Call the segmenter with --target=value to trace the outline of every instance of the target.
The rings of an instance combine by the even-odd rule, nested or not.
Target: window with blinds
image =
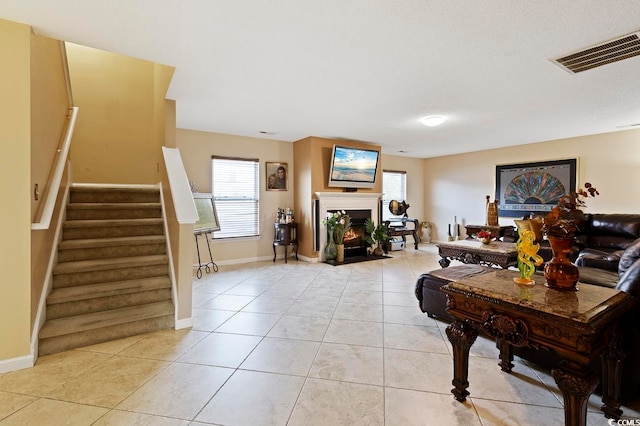
[[[213,239],[259,236],[259,161],[255,159],[244,159],[212,156],[212,191],[221,230],[213,233]]]
[[[383,170],[383,188],[382,211],[382,216],[383,220],[390,220],[394,218],[398,218],[403,216],[393,216],[389,210],[389,204],[391,200],[406,201],[406,172],[402,171],[389,171]]]

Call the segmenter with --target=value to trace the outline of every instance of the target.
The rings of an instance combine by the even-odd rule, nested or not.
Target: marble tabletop
[[[590,322],[610,306],[617,303],[624,298],[627,294],[615,289],[582,283],[578,283],[578,291],[563,292],[550,289],[545,286],[545,280],[543,275],[538,273],[534,274],[535,286],[525,286],[517,284],[512,279],[519,276],[518,271],[496,269],[492,272],[464,279],[458,282],[452,282],[447,285],[451,288],[471,293],[480,297],[484,296],[496,300],[527,307],[571,320],[586,323]]]
[[[493,241],[488,244],[485,244],[477,240],[461,240],[457,241],[437,243],[437,246],[458,249],[472,249],[475,251],[481,251],[493,253],[507,253],[516,252],[516,244],[507,242],[497,241]]]

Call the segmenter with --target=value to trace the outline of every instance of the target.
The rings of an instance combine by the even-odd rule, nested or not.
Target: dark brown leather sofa
[[[614,272],[618,272],[618,264],[623,253],[636,239],[640,238],[640,215],[636,214],[590,214],[585,228],[578,237],[578,244],[580,244],[580,250],[575,262],[577,266],[593,267]]]
[[[446,313],[446,298],[444,293],[440,291],[440,287],[452,281],[460,280],[467,277],[490,272],[491,268],[475,265],[468,265],[464,264],[435,270],[421,275],[416,282],[415,293],[421,310],[433,318],[449,322],[455,320]],[[619,257],[617,272],[588,266],[579,267],[581,284],[599,285],[616,288],[629,294],[640,301],[640,237],[629,244]],[[639,396],[637,392],[640,385],[640,310],[636,309],[625,319],[624,332],[628,355],[624,364],[621,402],[625,403]],[[558,364],[560,359],[554,352],[545,352],[541,353],[523,348],[514,348],[515,354],[544,367],[551,368]],[[600,371],[600,366],[593,366],[594,371]]]
[[[640,214],[585,214],[585,221],[581,223],[581,230],[578,234],[576,240],[568,257],[578,266],[588,266],[614,272],[618,272],[618,263],[623,252],[633,242],[640,237]],[[552,258],[552,250],[547,240],[541,240],[539,254],[545,262]],[[517,230],[505,233],[504,241],[513,242],[517,241],[518,237]]]

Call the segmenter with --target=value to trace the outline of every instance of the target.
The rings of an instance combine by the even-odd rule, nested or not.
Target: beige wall
[[[299,252],[310,259],[318,256],[313,246],[313,200],[316,192],[344,192],[344,188],[328,187],[328,180],[332,151],[334,144],[338,144],[347,146],[380,150],[380,146],[358,142],[315,137],[311,136],[294,142],[294,154],[296,169],[296,194],[295,207],[299,233]],[[382,193],[382,171],[379,166],[376,175],[376,184],[372,189],[359,188],[357,192]]]
[[[293,158],[293,145],[290,143],[264,139],[180,129],[176,130],[176,146],[180,152],[189,180],[195,182],[199,192],[211,193],[211,155],[245,158],[258,158],[260,163],[260,235],[259,239],[249,238],[222,242],[214,241],[212,245],[212,255],[216,263],[235,262],[273,257],[273,230],[274,214],[278,207],[293,207],[293,199],[294,185],[291,180],[295,173]],[[283,162],[288,164],[289,180],[289,191],[266,191],[265,176],[265,162]],[[204,240],[199,238],[201,253],[208,253]],[[282,256],[283,249],[279,248],[278,255]]]
[[[46,193],[48,183],[57,155],[57,151],[66,127],[70,107],[67,92],[65,72],[60,41],[32,34],[31,41],[31,143],[32,147],[31,156],[31,187],[38,183],[40,195],[39,201],[32,197],[32,219],[36,219],[36,214]]]
[[[80,108],[70,156],[74,167],[74,182],[141,184],[153,184],[160,181],[159,166],[162,162],[161,147],[164,143],[165,127],[165,95],[173,72],[172,68],[137,59],[78,45],[67,43],[68,60],[75,105]]]
[[[581,187],[586,182],[590,182],[599,189],[601,196],[589,199],[585,212],[598,213],[640,213],[640,188],[637,184],[640,179],[640,129],[565,139],[492,150],[428,159],[424,159],[425,186],[426,190],[424,204],[425,218],[434,224],[433,235],[434,240],[447,240],[447,226],[457,216],[459,223],[485,224],[485,197],[490,194],[492,201],[495,193],[495,165],[572,158],[578,158],[578,183]],[[500,224],[513,224],[513,218],[500,217]]]
[[[58,152],[68,120],[70,104],[68,98],[62,47],[60,41],[32,34],[31,39],[31,188],[38,184],[40,195],[38,200],[31,198],[32,218],[39,219],[55,164],[59,157]],[[31,323],[33,327],[45,281],[48,264],[53,248],[58,241],[54,241],[56,226],[60,217],[60,210],[62,206],[62,196],[66,189],[67,174],[65,173],[58,195],[50,228],[46,230],[33,231],[31,237]]]
[[[174,100],[170,100],[166,99],[165,102],[165,124],[165,146],[172,148],[176,148],[176,103]]]
[[[30,113],[31,85],[30,56],[30,27],[26,25],[0,20],[0,58],[2,58],[2,76],[0,83],[0,141],[4,155],[0,155],[0,170],[2,174],[0,181],[0,198],[4,206],[0,209],[0,268],[2,275],[0,282],[0,321],[0,360],[15,358],[28,355],[30,351],[30,278],[31,274],[30,253],[31,199],[30,144],[31,134]]]
[[[425,187],[424,164],[423,159],[403,157],[386,154],[382,156],[382,170],[401,171],[406,172],[407,192],[406,201],[411,207],[407,210],[408,217],[417,219],[421,222],[430,220],[424,215],[425,195],[426,192]]]
[[[294,181],[294,193],[295,219],[298,224],[298,234],[299,254],[308,258],[312,258],[316,256],[313,246],[313,195],[313,191],[312,178],[314,166],[321,167],[321,163],[316,158],[315,162],[312,155],[312,141],[309,139],[295,142],[293,148],[295,169],[296,173]]]

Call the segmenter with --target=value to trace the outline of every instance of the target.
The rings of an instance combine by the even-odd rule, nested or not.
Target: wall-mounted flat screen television
[[[330,187],[359,188],[373,188],[375,184],[376,174],[379,157],[379,150],[358,148],[334,145],[331,158],[328,185]]]

